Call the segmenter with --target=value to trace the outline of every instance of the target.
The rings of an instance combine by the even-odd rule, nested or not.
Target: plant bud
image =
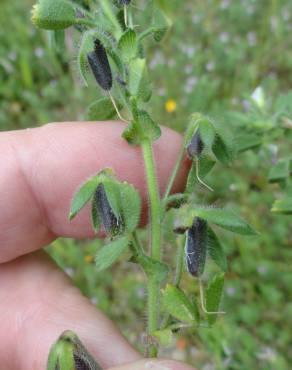
[[[38,3],[33,6],[32,13],[32,21],[36,27],[49,30],[61,30],[69,27],[75,24],[76,18],[75,10],[71,3],[65,0],[39,0]]]
[[[52,347],[50,351],[47,366],[47,370],[101,370],[101,368],[84,346],[75,333],[71,331],[65,331],[59,338],[55,344]]]
[[[205,265],[206,258],[207,244],[207,222],[200,218],[195,218],[193,223],[187,232],[186,239],[186,245],[185,249],[186,257],[186,264],[188,272],[193,276],[197,277],[203,274]]]
[[[113,81],[112,80],[112,74],[111,69],[105,49],[101,43],[97,38],[94,43],[95,45],[94,51],[88,54],[87,56],[90,67],[98,84],[99,84],[102,89],[107,91],[111,89]]]
[[[106,192],[103,184],[99,184],[97,188],[94,197],[94,202],[96,202],[97,208],[98,213],[103,225],[106,232],[114,236],[118,234],[122,231],[123,227],[123,223],[121,218],[117,218],[112,209],[108,200]]]
[[[193,136],[187,148],[187,152],[190,158],[194,158],[195,156],[199,157],[202,152],[204,148],[204,144],[201,138],[199,131],[197,130]]]

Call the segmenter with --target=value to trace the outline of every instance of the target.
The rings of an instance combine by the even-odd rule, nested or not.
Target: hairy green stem
[[[143,140],[142,145],[147,181],[149,195],[151,227],[150,252],[152,258],[158,261],[161,261],[161,204],[158,184],[155,167],[152,146],[150,140]],[[159,294],[160,286],[157,280],[156,276],[150,276],[148,280],[148,334],[150,335],[158,329],[159,317]],[[149,349],[148,355],[151,357],[157,357],[157,349],[153,344]]]
[[[76,24],[80,25],[84,25],[88,27],[92,27],[94,28],[98,25],[95,22],[89,19],[83,18],[80,18],[76,19]]]

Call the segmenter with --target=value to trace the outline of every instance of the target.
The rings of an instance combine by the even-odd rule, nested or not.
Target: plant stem
[[[175,180],[181,165],[182,161],[184,157],[185,149],[183,144],[180,150],[179,155],[177,160],[173,171],[168,184],[163,198],[163,202],[165,202],[171,191]]]
[[[151,226],[150,253],[152,258],[158,261],[161,261],[161,206],[158,183],[157,180],[152,147],[150,140],[143,140],[142,145],[147,181],[149,195]],[[148,280],[148,334],[150,335],[158,329],[159,317],[159,292],[160,286],[155,276],[150,276]],[[157,349],[153,344],[149,349],[148,355],[151,357],[157,357]]]
[[[90,27],[95,27],[97,26],[95,22],[89,19],[83,18],[80,18],[76,19],[76,24],[83,25]]]

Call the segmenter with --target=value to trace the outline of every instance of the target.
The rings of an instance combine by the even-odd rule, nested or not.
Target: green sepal
[[[90,200],[95,192],[98,185],[107,179],[110,178],[114,179],[112,169],[108,168],[104,168],[106,169],[101,170],[98,174],[92,177],[83,184],[75,193],[71,202],[69,217],[69,221],[70,220],[74,219],[78,213]]]
[[[224,283],[224,273],[220,273],[220,274],[215,275],[208,285],[205,298],[206,298],[206,308],[208,312],[218,312],[220,304],[223,291]],[[207,314],[207,319],[210,326],[214,324],[217,318],[217,314],[209,314],[208,316]]]
[[[128,67],[129,71],[128,84],[128,89],[130,94],[143,102],[148,102],[151,97],[152,92],[149,80],[148,73],[146,65],[146,59],[142,58],[137,58],[131,60]]]
[[[130,60],[135,58],[138,52],[138,46],[137,37],[135,31],[131,29],[127,29],[122,35],[118,43],[118,49],[121,56],[124,62],[128,63]]]
[[[151,141],[157,140],[161,135],[161,130],[159,126],[155,123],[147,112],[143,110],[137,111],[137,119],[131,122],[122,134],[123,138],[127,140],[129,144],[134,145],[140,145],[143,140],[147,139]]]
[[[175,228],[180,229],[187,229],[191,227],[194,218],[198,217],[203,219],[210,223],[214,223],[222,228],[235,233],[243,235],[259,235],[248,223],[233,212],[229,210],[217,208],[197,206],[197,205],[192,204],[190,205],[186,205],[180,208],[177,212],[177,217],[175,223]]]
[[[223,135],[219,134],[217,130],[215,137],[212,147],[212,150],[214,154],[218,161],[226,165],[230,164],[230,163],[232,159],[232,150],[228,143],[227,142],[223,137]]]
[[[76,18],[74,6],[69,1],[63,0],[40,0],[33,6],[32,13],[32,22],[36,27],[48,30],[60,30],[68,28],[76,23]]]
[[[208,240],[207,245],[207,250],[208,254],[215,263],[219,266],[222,271],[226,272],[228,267],[227,262],[226,256],[223,249],[221,244],[217,236],[213,230],[208,226],[207,235]]]
[[[115,117],[117,113],[110,99],[106,97],[103,97],[92,103],[88,108],[87,115],[87,119],[91,121],[102,121],[111,119]],[[115,100],[116,104],[119,110],[122,108],[122,105],[119,101]]]
[[[143,269],[145,273],[148,277],[154,278],[157,283],[160,283],[165,280],[169,272],[169,267],[165,264],[156,260],[155,260],[144,254],[141,253],[134,255],[131,260],[131,261],[140,265]]]
[[[164,310],[172,316],[180,321],[190,324],[196,324],[196,316],[194,307],[191,301],[187,297],[184,292],[175,286],[168,283],[162,294],[162,305]]]
[[[120,198],[121,210],[123,218],[125,225],[125,231],[129,233],[133,232],[136,229],[140,222],[141,214],[141,199],[140,194],[133,185],[128,183],[124,182],[120,184]]]
[[[104,270],[111,266],[111,265],[117,261],[117,260],[121,255],[128,247],[130,242],[130,240],[128,236],[124,236],[111,242],[111,243],[104,246],[97,252],[95,259],[97,270],[99,272]]]
[[[97,370],[101,370],[101,367],[87,350],[74,332],[68,330],[63,333],[53,345],[50,350],[50,351],[47,363],[47,370],[72,370],[79,369]]]
[[[216,162],[209,156],[205,154],[203,154],[196,160],[198,160],[199,166],[199,175],[201,179],[202,179],[208,175],[208,174],[213,168]],[[196,173],[196,164],[197,163],[193,162],[190,170],[188,176],[185,191],[187,193],[191,193],[194,191],[195,185],[198,181]]]

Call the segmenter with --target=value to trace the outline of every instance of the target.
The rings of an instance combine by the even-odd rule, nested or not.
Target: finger
[[[76,123],[52,124],[36,129],[14,132],[1,133],[0,138],[1,166],[0,171],[0,202],[1,206],[0,219],[0,262],[5,262],[24,254],[35,250],[49,243],[57,236],[68,236],[78,238],[90,237],[92,234],[88,213],[85,209],[72,223],[68,223],[68,213],[72,196],[78,187],[89,177],[106,167],[112,167],[120,180],[126,180],[136,186],[145,200],[147,198],[142,154],[140,148],[130,146],[120,137],[125,125],[118,122],[96,123]],[[157,161],[157,170],[161,192],[165,188],[178,154],[182,141],[180,135],[165,127],[161,138],[154,145],[155,157]],[[185,160],[174,189],[181,188],[184,182],[188,164]]]
[[[147,360],[142,360],[137,362],[124,365],[112,368],[109,370],[195,370],[194,368],[180,362],[168,360],[161,360],[145,359]]]
[[[83,297],[78,289],[72,286],[70,281],[42,251],[19,258],[11,262],[0,265],[0,279],[1,283],[0,296],[0,344],[0,368],[8,370],[18,370],[45,369],[50,346],[55,342],[62,332],[69,329],[75,332],[92,355],[96,358],[103,368],[138,360],[141,356],[133,349],[117,330],[109,319],[96,309],[87,298]]]

